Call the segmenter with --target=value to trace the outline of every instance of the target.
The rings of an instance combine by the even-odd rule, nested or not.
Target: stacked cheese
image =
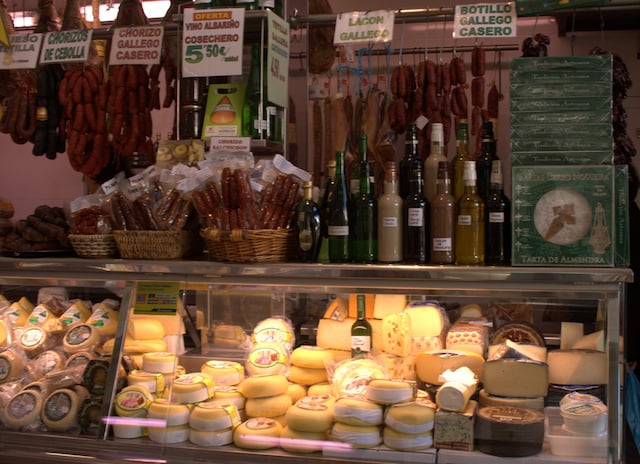
[[[245,404],[245,413],[248,418],[269,418],[278,421],[282,426],[286,425],[286,414],[288,410],[292,405],[292,400],[288,393],[289,389],[289,383],[286,377],[282,374],[273,374],[269,375],[256,375],[245,378],[239,386],[240,391],[246,399]]]
[[[335,399],[328,393],[315,396],[306,396],[298,400],[286,413],[286,423],[281,434],[280,446],[287,451],[298,452],[308,452],[321,451],[333,423],[333,414]]]
[[[383,438],[383,443],[388,447],[394,449],[410,451],[426,449],[433,447],[433,433],[435,417],[435,408],[433,404],[425,401],[416,401],[414,402],[402,403],[391,405],[386,412],[384,421]]]
[[[194,405],[189,416],[189,441],[200,446],[219,446],[231,444],[233,441],[233,430],[241,423],[241,419],[238,410],[234,404],[214,401],[206,401]]]
[[[113,426],[113,430],[115,438],[136,438],[143,437],[145,433],[142,422],[136,420],[147,417],[149,408],[155,399],[151,392],[143,385],[130,385],[122,389],[117,395],[114,402],[114,413],[122,419],[114,421]]]
[[[327,382],[328,378],[327,369],[334,361],[333,355],[331,351],[318,346],[299,346],[291,353],[289,377],[290,381],[301,385],[308,386]]]
[[[144,353],[157,352],[165,352],[169,350],[165,338],[166,335],[165,328],[162,322],[156,319],[149,318],[132,315],[127,326],[127,331],[123,347],[123,353],[132,357],[137,367],[141,367],[141,358]],[[104,343],[103,351],[109,355],[113,350],[113,342]],[[86,325],[91,326],[90,320]]]
[[[264,375],[285,374],[289,369],[289,358],[295,342],[294,332],[289,321],[283,318],[278,318],[274,317],[265,319],[257,324],[252,333],[249,351],[246,362],[246,370],[249,375]]]
[[[153,401],[148,408],[147,418],[153,420],[148,422],[148,436],[152,441],[163,444],[169,444],[185,442],[189,440],[190,430],[189,421],[191,409],[189,405],[173,403],[164,398],[160,398]]]
[[[359,396],[345,396],[337,399],[334,405],[334,423],[330,431],[331,438],[335,441],[346,443],[357,448],[371,448],[377,446],[382,443],[381,426],[383,424],[384,410],[384,406]]]

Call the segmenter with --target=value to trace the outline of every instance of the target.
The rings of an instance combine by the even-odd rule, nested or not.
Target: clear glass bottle
[[[510,201],[504,193],[503,184],[503,173],[501,160],[493,160],[490,183],[490,192],[485,205],[486,213],[485,252],[485,264],[489,265],[506,266],[511,265],[511,206]]]
[[[383,193],[378,199],[378,261],[382,263],[398,263],[402,261],[403,223],[403,203],[402,199],[398,193],[398,185],[397,170],[395,162],[392,161],[385,163],[385,176],[383,188]]]
[[[263,91],[262,62],[262,51],[260,43],[253,43],[251,46],[251,64],[245,94],[245,98],[243,106],[243,126],[242,135],[254,139],[266,139],[268,135],[268,122],[265,112],[265,108],[266,92]]]
[[[455,231],[456,209],[455,199],[450,191],[451,181],[449,173],[449,166],[447,161],[442,161],[438,163],[437,193],[434,198],[430,203],[430,241],[431,245],[430,254],[430,262],[436,264],[451,264],[455,263]]]
[[[476,177],[476,169],[474,161],[466,161],[463,178],[465,189],[463,194],[457,203],[457,216],[455,234],[455,250],[456,264],[465,265],[479,265],[484,263],[484,232],[485,228],[484,221],[484,204],[483,199],[477,194]]]
[[[409,193],[409,179],[414,165],[419,164],[423,166],[418,151],[418,145],[417,128],[415,124],[409,124],[406,135],[404,157],[400,160],[399,167],[399,193],[401,198],[405,199]]]
[[[456,152],[452,163],[453,179],[453,194],[456,201],[461,197],[464,191],[464,184],[463,180],[464,166],[465,162],[472,160],[469,150],[469,145],[468,124],[467,120],[459,120],[456,138]]]
[[[429,204],[423,194],[422,163],[413,164],[413,168],[410,173],[409,184],[409,192],[407,196],[404,200],[403,211],[404,232],[403,249],[403,261],[407,263],[416,264],[425,264],[428,262],[429,240]]]
[[[437,192],[437,181],[439,165],[440,161],[447,161],[447,158],[444,153],[444,142],[443,123],[432,123],[431,126],[430,153],[424,161],[424,194],[426,199],[431,203]]]
[[[370,180],[370,165],[368,161],[365,157],[361,163],[360,168],[360,184],[359,193],[354,202],[352,211],[353,213],[350,217],[351,231],[350,242],[351,252],[350,250],[351,261],[359,263],[376,263],[378,255],[377,216],[377,202],[372,191],[372,186]]]
[[[366,318],[366,298],[364,294],[357,294],[357,318],[353,323],[351,329],[351,351],[352,357],[365,356],[371,352],[372,348],[372,326]]]
[[[319,206],[313,199],[313,185],[312,181],[306,181],[303,185],[303,197],[297,208],[297,233],[296,248],[298,259],[302,262],[314,262],[317,260],[322,238],[320,231],[320,227],[321,219]]]
[[[476,162],[478,195],[486,201],[489,194],[490,186],[490,179],[492,167],[492,162],[498,158],[496,154],[496,144],[493,131],[493,123],[490,121],[483,122],[482,131],[481,153]]]
[[[318,259],[318,262],[325,263],[329,263],[328,244],[328,222],[331,200],[334,194],[336,185],[335,180],[336,164],[335,159],[329,161],[327,165],[327,174],[325,184],[323,189],[320,203],[321,225],[321,237],[322,237]]]
[[[328,249],[330,263],[342,263],[349,262],[349,226],[350,228],[348,201],[348,194],[345,175],[345,170],[344,163],[345,155],[343,151],[336,152],[336,174],[335,176],[336,186],[334,194],[329,205],[328,230],[329,247]]]

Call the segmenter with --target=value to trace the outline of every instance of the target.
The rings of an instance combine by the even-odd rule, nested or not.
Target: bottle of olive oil
[[[351,330],[351,351],[352,357],[356,357],[366,355],[370,353],[372,348],[372,326],[366,319],[366,302],[364,294],[357,294],[357,318],[352,325]]]
[[[322,238],[320,231],[320,210],[318,205],[313,199],[313,185],[312,181],[306,181],[303,185],[303,197],[297,208],[297,234],[296,247],[298,258],[301,262],[314,262],[317,260]]]
[[[430,202],[430,226],[431,230],[430,237],[431,248],[430,253],[430,261],[434,264],[453,264],[455,261],[454,236],[455,230],[455,215],[456,207],[455,200],[450,191],[450,183],[448,161],[440,161],[438,165],[437,184],[437,192],[432,202]]]
[[[464,185],[464,192],[457,204],[457,219],[455,233],[455,248],[456,264],[465,265],[480,265],[484,263],[484,241],[485,223],[484,202],[477,192],[476,179],[476,169],[474,161],[466,161],[463,177]]]

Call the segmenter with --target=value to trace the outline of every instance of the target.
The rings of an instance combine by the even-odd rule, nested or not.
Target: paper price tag
[[[13,34],[9,36],[10,47],[0,46],[0,69],[35,69],[38,63],[38,59],[44,34],[38,33],[31,33],[29,34]]]

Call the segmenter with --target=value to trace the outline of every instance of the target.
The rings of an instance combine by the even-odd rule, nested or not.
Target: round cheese
[[[477,378],[481,379],[484,362],[484,358],[476,353],[451,350],[435,350],[433,351],[423,352],[416,354],[416,374],[419,380],[431,385],[442,385],[443,381],[439,378],[441,374],[447,370],[454,371],[461,367],[465,366],[475,373]]]
[[[365,396],[371,401],[383,404],[392,404],[410,401],[414,398],[415,385],[408,382],[382,379],[372,379],[367,386]]]
[[[96,355],[90,351],[81,351],[75,353],[68,357],[65,364],[65,368],[76,369],[84,369],[88,364],[91,360],[96,359]]]
[[[111,362],[110,359],[102,358],[97,358],[89,362],[83,372],[83,384],[89,391],[92,395],[97,396],[103,395],[105,390],[109,371],[111,366]]]
[[[294,404],[300,399],[307,395],[307,390],[306,386],[295,383],[290,383],[288,388],[287,393],[290,397],[292,401],[292,404]]]
[[[207,401],[200,403],[194,405],[190,413],[189,424],[191,428],[200,431],[217,431],[225,429],[230,429],[236,426],[240,423],[240,419],[238,409],[232,404],[225,404]]]
[[[91,398],[87,392],[82,395],[85,399],[81,405],[79,413],[79,421],[81,433],[97,437],[103,419],[102,414],[103,398]]]
[[[517,343],[529,344],[541,346],[545,346],[546,344],[543,334],[534,326],[532,324],[522,321],[511,321],[505,323],[494,331],[490,340],[490,344],[494,345],[506,342],[507,339]]]
[[[283,428],[280,438],[280,447],[287,451],[295,453],[309,453],[322,451],[324,443],[327,439],[327,432],[304,432],[292,429],[291,427],[287,426]]]
[[[284,394],[288,391],[289,383],[286,377],[280,374],[275,374],[273,375],[258,375],[245,378],[239,386],[240,392],[247,398],[252,398],[269,397]]]
[[[549,369],[546,363],[524,359],[500,358],[502,359],[490,360],[484,364],[482,377],[483,381],[483,386],[487,393],[497,396],[514,397],[535,398],[547,395],[549,380]]]
[[[326,382],[329,377],[325,368],[318,369],[301,367],[292,365],[289,371],[289,381],[304,385],[311,385]]]
[[[362,398],[352,397],[343,397],[337,399],[334,405],[334,420],[342,423],[359,426],[380,425],[383,423],[383,413],[384,409],[382,405]]]
[[[318,396],[307,396],[302,398],[286,411],[286,417],[287,425],[295,430],[303,432],[324,432],[329,430],[333,422],[335,399],[330,395],[326,394]]]
[[[320,383],[311,385],[307,387],[307,391],[306,395],[310,396],[314,396],[324,394],[333,394],[333,385],[328,382],[322,382]]]
[[[32,358],[49,347],[50,343],[50,337],[46,330],[39,326],[31,326],[25,328],[18,338],[18,346],[31,358]]]
[[[72,430],[79,426],[79,414],[80,406],[84,399],[79,397],[77,392],[73,390],[64,388],[56,390],[49,394],[43,403],[41,417],[43,423],[49,431],[64,432]]]
[[[289,355],[288,351],[282,344],[263,342],[253,345],[248,354],[246,362],[246,368],[249,375],[258,375],[283,374],[289,369]]]
[[[101,339],[100,335],[96,328],[88,324],[81,323],[76,325],[66,332],[63,338],[63,347],[66,352],[71,353],[82,351],[92,350],[100,343]]]
[[[189,441],[197,445],[207,447],[221,446],[228,445],[233,443],[233,430],[229,428],[223,430],[207,431],[191,429],[189,435]]]
[[[147,432],[150,440],[157,443],[166,444],[171,444],[185,442],[189,440],[190,432],[188,425],[179,425],[175,426],[169,426],[165,428],[157,427],[149,427]]]
[[[303,345],[294,349],[291,354],[291,358],[290,360],[292,365],[304,368],[317,369],[321,369],[325,370],[328,364],[332,363],[334,359],[332,351],[319,346]]]
[[[127,335],[135,340],[156,340],[163,339],[165,335],[164,325],[159,320],[145,317],[143,318],[132,316],[128,322],[127,329]]]
[[[170,396],[172,402],[183,404],[190,404],[208,400],[214,396],[214,382],[207,374],[201,373],[189,373],[178,376],[173,382]]]
[[[139,385],[129,385],[121,390],[116,396],[114,404],[114,410],[117,415],[123,417],[146,417],[148,409],[154,399],[152,395],[146,387]]]
[[[3,422],[6,427],[12,430],[21,430],[28,427],[32,427],[36,429],[40,423],[40,415],[42,410],[43,400],[43,396],[41,392],[31,389],[20,391],[12,397],[2,411]]]
[[[145,436],[145,430],[141,425],[116,423],[111,426],[113,431],[114,437],[120,439],[129,439],[140,438]]]
[[[478,402],[480,407],[493,406],[512,407],[530,409],[543,411],[545,403],[545,398],[541,396],[534,398],[528,398],[506,397],[491,395],[487,393],[485,389],[481,389],[478,394]]]
[[[87,321],[91,314],[90,310],[81,300],[77,300],[67,308],[63,314],[59,317],[59,321],[64,328],[69,328],[79,323],[83,323]]]
[[[40,378],[50,372],[62,369],[66,360],[63,354],[55,350],[51,349],[38,354],[29,364],[28,369],[33,378]]]
[[[167,427],[170,427],[184,425],[189,425],[190,409],[188,405],[171,403],[165,399],[155,399],[149,406],[147,416],[149,418],[165,420]]]
[[[10,349],[0,352],[0,383],[4,383],[19,378],[24,374],[25,364],[23,356],[21,356],[14,350]]]
[[[491,406],[478,408],[474,430],[476,449],[484,453],[504,457],[522,457],[536,454],[541,451],[544,439],[544,414],[539,411],[519,408]]]
[[[142,368],[144,371],[157,373],[170,374],[174,373],[177,362],[177,357],[174,353],[164,352],[151,352],[143,354],[142,363]]]
[[[161,393],[164,389],[165,383],[163,374],[159,373],[152,373],[140,370],[134,369],[127,374],[127,383],[131,386],[143,386],[151,393]]]
[[[284,393],[270,397],[248,398],[245,403],[245,412],[248,417],[266,417],[273,418],[284,415],[292,405],[291,398],[288,394]]]
[[[385,417],[384,422],[386,426],[402,433],[423,433],[431,431],[434,427],[435,413],[435,408],[431,407],[428,403],[418,402],[413,403],[407,403],[394,405],[388,408]]]
[[[332,426],[330,434],[333,440],[349,444],[356,448],[371,448],[380,445],[382,441],[381,429],[377,426],[357,426],[336,422]]]
[[[282,318],[268,318],[259,322],[255,327],[251,336],[251,340],[254,344],[271,343],[281,345],[289,353],[293,347],[295,341],[295,337],[293,329],[290,323],[286,320]]]
[[[224,404],[232,404],[240,411],[244,411],[246,400],[245,396],[241,393],[239,388],[235,386],[216,386],[214,390],[214,397],[209,401]]]
[[[209,375],[214,381],[216,385],[239,385],[244,378],[244,367],[239,363],[231,361],[209,360],[204,363],[201,367],[202,372]]]
[[[273,448],[278,446],[283,427],[279,422],[271,418],[250,418],[241,424],[234,430],[233,437],[233,441],[234,445],[240,448],[251,449],[266,449]]]
[[[386,372],[378,363],[371,359],[363,358],[346,361],[336,367],[334,372],[332,381],[333,387],[333,397],[365,395],[367,383],[374,379],[382,379],[386,378]]]
[[[433,439],[432,432],[414,433],[416,434],[399,432],[389,427],[385,427],[383,431],[383,442],[385,446],[393,449],[405,451],[416,451],[431,448],[433,445]]]

